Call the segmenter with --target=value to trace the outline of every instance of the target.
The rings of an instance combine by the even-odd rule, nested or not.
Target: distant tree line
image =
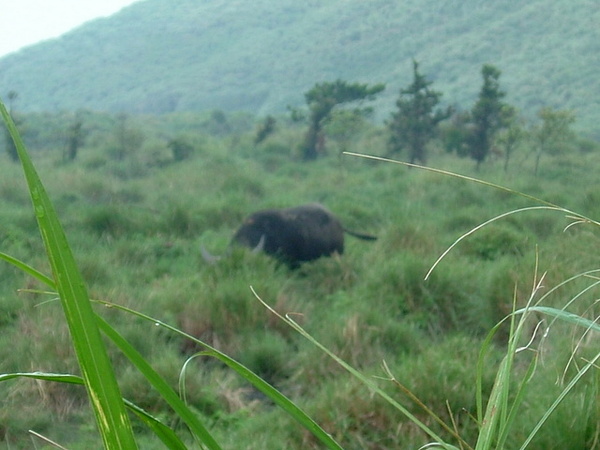
[[[515,108],[503,100],[506,94],[500,87],[499,79],[502,71],[490,64],[484,64],[481,69],[482,83],[477,99],[470,110],[461,111],[454,107],[439,108],[442,93],[431,88],[433,83],[420,73],[418,61],[413,60],[413,80],[410,85],[401,89],[395,110],[386,122],[388,137],[387,157],[397,157],[403,152],[407,152],[409,163],[427,164],[427,149],[434,139],[439,140],[447,152],[474,159],[477,168],[492,156],[503,156],[504,170],[508,170],[510,158],[524,140],[528,139],[535,149],[535,173],[537,174],[540,160],[543,154],[552,152],[572,134],[570,126],[575,120],[572,112],[542,108],[537,116],[541,122],[526,129]],[[338,80],[332,83],[319,83],[304,94],[308,108],[308,119],[298,109],[291,109],[292,121],[308,120],[308,127],[301,148],[302,158],[306,161],[313,160],[326,153],[326,127],[336,112],[346,111],[346,118],[368,114],[372,110],[361,106],[364,101],[374,99],[376,95],[385,89],[385,85],[379,84],[372,86]],[[257,134],[255,142],[260,142],[272,132],[273,118],[267,118]],[[342,108],[348,104],[355,104],[355,108],[350,110]],[[343,137],[348,140],[348,131]]]
[[[393,110],[385,123],[386,147],[385,156],[399,158],[404,154],[411,164],[427,164],[429,151],[434,145],[458,156],[472,158],[478,169],[486,160],[502,158],[505,172],[515,152],[526,143],[533,149],[535,175],[538,171],[543,154],[557,154],[574,135],[570,128],[575,119],[573,113],[546,107],[539,110],[537,123],[528,125],[515,108],[504,101],[506,94],[500,87],[501,70],[490,64],[484,64],[481,69],[482,84],[471,110],[460,110],[454,106],[440,107],[442,93],[432,88],[433,83],[420,72],[419,61],[412,60],[412,81],[408,86],[401,88]],[[300,157],[305,161],[312,161],[327,154],[327,137],[335,139],[341,151],[345,150],[374,108],[365,105],[385,89],[385,85],[352,83],[339,79],[333,82],[317,83],[304,94],[307,110],[291,109],[291,121],[305,123],[307,127],[299,144]],[[105,140],[108,155],[119,162],[138,153],[145,140],[144,133],[133,125],[128,115],[120,114],[111,118],[112,136]],[[93,120],[92,115],[79,111],[62,121],[67,123],[61,133],[64,162],[74,161],[85,144],[89,131],[85,121]],[[186,160],[195,152],[196,147],[187,136],[179,134],[165,139],[164,148],[171,153],[171,158],[161,158],[161,164]],[[203,131],[218,137],[239,133],[238,129],[221,110],[211,112],[200,124]],[[276,119],[269,115],[255,129],[253,144],[258,146],[274,134],[278,127]],[[10,113],[17,124],[22,128],[25,120],[14,110],[19,95],[12,90],[7,96]],[[16,149],[6,128],[4,134],[4,146],[9,159],[19,161]]]

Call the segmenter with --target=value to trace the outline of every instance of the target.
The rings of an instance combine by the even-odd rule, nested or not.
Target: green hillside
[[[504,0],[493,2],[443,0],[361,1],[343,0],[319,1],[269,0],[241,1],[146,0],[131,6],[110,17],[93,21],[59,38],[47,41],[0,59],[0,96],[12,89],[20,94],[19,108],[29,111],[87,108],[114,111],[159,113],[186,110],[244,110],[261,115],[284,110],[287,105],[303,105],[303,93],[315,83],[339,78],[364,82],[384,82],[388,87],[375,106],[381,118],[392,108],[399,89],[410,81],[412,57],[421,62],[422,69],[444,95],[444,101],[468,108],[478,91],[481,64],[492,63],[503,71],[502,80],[509,102],[531,116],[542,106],[574,109],[578,118],[577,127],[594,137],[600,135],[597,125],[600,113],[592,99],[600,97],[597,59],[589,57],[599,53],[600,10],[593,1],[573,0],[515,2]]]

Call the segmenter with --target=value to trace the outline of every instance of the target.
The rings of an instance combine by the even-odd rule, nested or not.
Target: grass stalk
[[[163,424],[160,420],[148,413],[138,406],[126,399],[123,399],[124,405],[153,431],[169,449],[185,450],[186,447],[176,434],[167,426]],[[0,382],[18,378],[26,378],[52,382],[56,382],[80,385],[84,385],[84,379],[78,376],[70,374],[59,374],[51,373],[33,372],[31,373],[22,373],[0,374]]]
[[[100,333],[87,291],[54,208],[30,159],[14,122],[4,104],[0,100],[0,113],[15,144],[25,176],[38,225],[52,270],[52,273],[71,336],[72,341],[88,395],[105,448],[110,449],[128,449],[137,448],[130,422],[124,406],[113,368]]]
[[[104,301],[94,300],[96,302],[111,308],[117,309],[138,317],[154,325],[161,326],[169,331],[191,340],[208,349],[189,358],[184,365],[182,371],[182,378],[190,360],[198,356],[210,356],[220,360],[236,372],[269,398],[311,433],[329,449],[341,450],[339,444],[299,407],[275,388],[241,364],[204,342],[174,327],[148,315],[123,306]],[[205,445],[209,448],[218,449],[219,445],[209,433],[172,389],[148,364],[140,354],[105,321],[98,316],[100,328],[118,347],[148,380],[188,426],[192,432]],[[172,444],[168,448],[179,448],[179,440],[170,429],[147,414],[137,406],[125,400],[125,404],[144,421],[163,442]],[[43,380],[83,384],[82,378],[67,374],[25,373],[0,375],[0,382],[14,378],[23,377],[34,378]],[[0,253],[0,258],[26,270],[32,276],[50,287],[54,287],[54,282],[42,273],[22,262],[5,254]],[[33,293],[54,295],[56,293],[26,290]]]
[[[518,343],[522,336],[527,318],[534,313],[539,313],[553,318],[552,322],[560,320],[586,329],[586,333],[592,330],[600,332],[600,327],[597,322],[567,311],[568,307],[587,292],[598,285],[600,281],[596,281],[573,297],[560,309],[543,306],[540,304],[556,290],[572,281],[585,277],[589,277],[597,280],[597,269],[573,276],[549,290],[533,304],[542,287],[543,276],[537,281],[537,257],[534,288],[526,306],[521,309],[516,310],[516,287],[513,302],[513,312],[494,327],[488,334],[481,347],[477,371],[477,417],[481,428],[475,450],[502,449],[505,445],[522,403],[529,383],[533,377],[537,365],[538,353],[536,352],[517,388],[512,404],[508,404],[515,354],[529,348],[533,338],[526,347],[519,348]],[[510,211],[492,218],[463,234],[439,256],[426,275],[426,280],[438,265],[462,240],[494,222],[512,215],[527,211],[548,210],[562,212],[571,222],[564,230],[580,224],[590,224],[600,227],[600,222],[538,198],[493,183],[447,171],[385,158],[350,152],[343,152],[351,156],[398,164],[448,176],[479,184],[526,198],[542,205],[523,208]],[[493,337],[506,320],[510,321],[509,339],[506,354],[499,366],[485,412],[483,412],[483,399],[482,384],[485,355],[490,350]],[[521,448],[526,448],[552,413],[589,369],[596,366],[600,353],[584,365],[547,410],[537,424],[531,431]]]
[[[307,339],[314,345],[329,356],[352,375],[363,383],[367,387],[394,407],[429,436],[436,441],[435,445],[448,450],[458,450],[458,448],[450,444],[445,443],[442,438],[438,435],[403,406],[381,389],[369,378],[347,363],[315,339],[295,321],[289,316],[282,316],[263,300],[256,292],[253,287],[250,288],[255,296],[269,311],[289,325]]]
[[[118,309],[138,317],[150,323],[163,328],[180,336],[191,340],[207,349],[191,356],[185,364],[182,370],[186,370],[189,361],[198,356],[210,356],[218,359],[232,369],[257,389],[264,394],[294,419],[308,431],[310,432],[329,449],[341,450],[341,446],[299,407],[292,401],[272,386],[243,365],[208,344],[181,330],[162,321],[135,310],[119,305],[108,302],[97,300],[98,302],[115,309]],[[119,347],[127,343],[118,343]]]

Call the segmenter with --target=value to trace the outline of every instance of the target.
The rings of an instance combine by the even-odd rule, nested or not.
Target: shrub
[[[175,138],[170,140],[167,145],[171,151],[175,162],[179,162],[184,160],[190,157],[194,153],[194,148],[191,143],[184,138]]]
[[[289,375],[288,356],[290,353],[290,346],[279,334],[268,331],[261,333],[252,333],[245,342],[244,348],[240,350],[238,358],[240,362],[246,366],[262,378],[272,384],[277,385],[281,380]]]
[[[132,226],[130,219],[123,214],[117,207],[109,205],[94,207],[83,220],[84,225],[94,233],[99,236],[114,237],[121,235],[129,231]]]

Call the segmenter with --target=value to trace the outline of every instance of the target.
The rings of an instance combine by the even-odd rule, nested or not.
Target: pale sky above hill
[[[48,39],[57,37],[90,20],[111,15],[126,6],[141,0],[3,0],[0,9],[0,57],[29,45]]]

